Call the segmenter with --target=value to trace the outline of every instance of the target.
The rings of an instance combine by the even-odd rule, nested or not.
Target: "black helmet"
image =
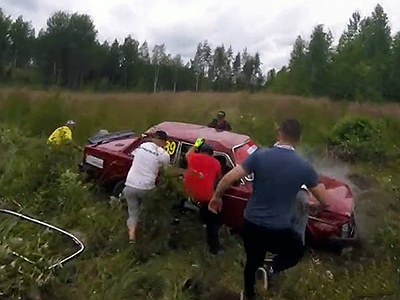
[[[214,151],[211,145],[205,143],[203,144],[199,147],[199,153],[205,153],[209,155],[213,155]]]
[[[168,138],[168,136],[166,132],[164,131],[158,130],[160,131],[156,131],[153,135],[153,138],[159,139],[163,141],[166,141]]]
[[[220,110],[217,115],[217,116],[221,117],[225,117],[226,115],[226,113],[224,111]]]

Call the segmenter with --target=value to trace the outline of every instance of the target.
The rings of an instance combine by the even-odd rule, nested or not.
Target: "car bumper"
[[[357,227],[354,213],[352,213],[349,219],[345,223],[341,225],[341,229],[337,231],[337,225],[332,224],[322,219],[314,217],[309,218],[314,221],[314,229],[318,229],[315,231],[318,233],[317,236],[321,237],[325,235],[325,238],[319,239],[318,243],[326,244],[329,246],[333,246],[341,248],[352,247],[356,248],[362,246],[362,240],[361,240],[358,227]]]
[[[339,246],[343,248],[350,247],[356,248],[364,246],[363,245],[363,241],[360,236],[358,227],[355,224],[354,220],[354,216],[352,216],[352,224],[348,233],[349,234],[342,233],[342,236],[332,236],[328,238],[329,243],[333,245]]]
[[[78,164],[78,170],[81,172],[85,172],[93,170],[96,170],[96,168],[91,165],[84,162],[82,162]]]
[[[96,178],[96,168],[83,162],[81,163],[79,163],[77,167],[78,167],[78,172],[82,174],[87,174],[85,175],[89,178]]]
[[[328,237],[328,242],[330,245],[344,247],[361,247],[362,245],[363,244],[361,239],[357,237],[349,237],[345,238],[341,237],[330,237],[329,239]]]

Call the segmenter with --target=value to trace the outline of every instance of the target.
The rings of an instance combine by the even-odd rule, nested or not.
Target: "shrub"
[[[179,206],[180,201],[185,198],[181,186],[181,182],[174,173],[162,170],[159,182],[156,188],[146,195],[142,207],[138,227],[138,239],[136,247],[136,258],[140,261],[146,261],[154,255],[164,253],[172,247],[177,248],[185,248],[187,243],[184,237],[197,239],[194,234],[195,230],[188,232],[195,226],[200,228],[200,222],[182,222],[176,225],[174,221],[175,217],[174,213],[179,213],[175,208]]]
[[[5,207],[67,229],[75,229],[88,235],[89,245],[97,245],[95,240],[101,233],[105,244],[107,240],[114,241],[110,238],[104,239],[103,235],[116,236],[103,228],[115,228],[114,222],[118,222],[119,218],[108,219],[102,216],[107,216],[114,211],[103,204],[96,212],[100,213],[90,225],[89,229],[83,227],[87,225],[88,215],[83,208],[97,205],[90,201],[89,194],[86,187],[80,182],[77,174],[69,169],[75,165],[73,150],[67,148],[57,150],[48,148],[45,140],[25,137],[19,130],[0,125],[0,146],[2,150],[2,155],[0,159],[0,207]],[[0,243],[0,298],[11,299],[20,299],[38,289],[46,288],[56,279],[54,271],[46,269],[61,257],[67,257],[75,247],[72,243],[70,247],[65,239],[55,232],[14,217],[6,217],[1,213],[0,220],[0,225],[2,232]],[[18,257],[15,252],[36,263],[29,263]]]
[[[58,149],[50,149],[46,144],[45,140],[24,137],[22,131],[13,128],[9,129],[0,125],[0,146],[2,149],[2,156],[0,160],[0,171],[2,175],[0,178],[0,194],[9,197],[17,197],[21,198],[21,203],[25,202],[29,205],[33,196],[47,195],[47,197],[59,197],[60,193],[60,185],[69,173],[64,174],[69,167],[76,165],[74,150],[72,146]],[[54,210],[50,207],[52,203],[47,203],[45,207],[39,210],[49,209],[49,213]]]
[[[375,162],[382,162],[388,154],[388,147],[387,142],[388,138],[386,128],[386,123],[381,119],[377,120],[364,117],[346,117],[337,122],[328,136],[328,145],[330,150],[339,157],[344,160],[352,162],[358,161]]]

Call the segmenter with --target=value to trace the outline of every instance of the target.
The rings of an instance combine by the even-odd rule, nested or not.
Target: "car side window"
[[[178,168],[187,169],[187,165],[186,154],[193,145],[191,144],[186,143],[182,142],[179,154],[179,156],[177,159],[176,164]]]
[[[231,161],[229,160],[227,154],[217,153],[213,156],[220,162],[221,166],[222,176],[223,176],[233,169],[233,166]],[[233,183],[233,186],[239,186],[245,183],[241,179]]]
[[[218,160],[221,165],[222,176],[223,175],[224,175],[230,171],[231,169],[232,171],[232,167],[229,163],[225,155],[219,154],[217,154],[213,156]]]

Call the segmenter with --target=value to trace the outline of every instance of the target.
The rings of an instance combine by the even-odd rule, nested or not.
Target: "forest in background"
[[[146,41],[140,42],[129,35],[121,43],[117,39],[112,42],[99,42],[97,29],[90,15],[60,11],[53,14],[47,21],[47,26],[36,32],[31,23],[21,16],[16,19],[7,16],[0,7],[0,84],[32,85],[42,87],[58,87],[70,89],[89,89],[97,91],[124,90],[141,92],[178,91],[212,91],[223,92],[249,90],[254,91],[268,90],[275,93],[363,101],[400,101],[400,82],[397,78],[400,74],[400,33],[392,34],[389,19],[382,6],[378,4],[370,16],[364,17],[357,12],[353,13],[344,32],[336,44],[333,39],[331,32],[322,24],[317,25],[308,39],[298,36],[294,43],[289,62],[279,70],[271,69],[264,75],[260,53],[250,54],[247,49],[234,54],[231,46],[221,45],[214,47],[206,40],[198,44],[194,57],[187,62],[183,61],[181,55],[168,53],[165,44],[158,44],[150,47]]]

